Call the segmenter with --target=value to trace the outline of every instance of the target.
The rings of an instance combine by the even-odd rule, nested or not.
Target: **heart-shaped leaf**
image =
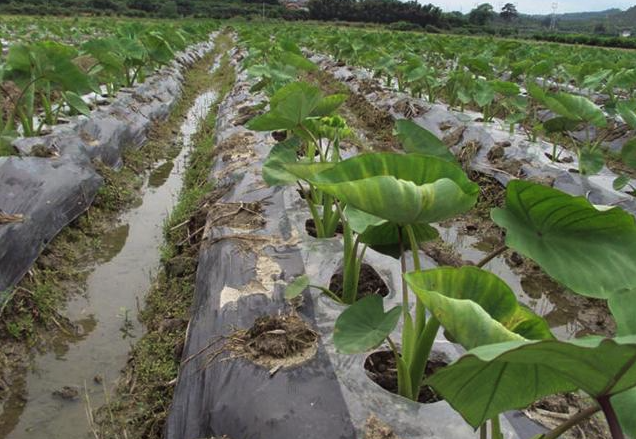
[[[431,132],[421,127],[414,122],[406,119],[397,120],[395,127],[395,133],[404,149],[407,153],[418,153],[441,158],[451,162],[456,162],[455,156],[452,154],[447,146]]]
[[[249,121],[246,126],[251,130],[262,131],[289,130],[299,127],[305,118],[325,116],[334,111],[347,99],[346,95],[334,95],[323,98],[320,88],[304,82],[293,82],[282,87],[270,98],[270,110],[266,113],[256,117]]]
[[[267,158],[263,164],[262,173],[264,181],[270,186],[283,186],[296,183],[298,177],[290,173],[285,168],[286,164],[298,162],[298,152],[300,145],[300,141],[297,137],[293,137],[281,142],[277,143],[271,150]]]
[[[346,204],[368,213],[399,225],[426,224],[445,219],[466,211],[475,204],[479,189],[477,185],[469,180],[460,167],[436,157],[413,154],[374,153],[357,156],[338,163],[331,168],[318,173],[307,172],[306,165],[289,165],[286,169],[295,174],[304,177],[321,190],[335,196]]]
[[[357,301],[346,309],[337,319],[334,330],[334,343],[339,352],[346,354],[362,353],[379,347],[396,326],[401,314],[401,306],[397,306],[385,313],[381,295],[371,295]]]
[[[579,150],[579,165],[581,173],[585,175],[593,175],[601,171],[605,163],[605,159],[602,151],[597,149],[587,148],[583,148]]]
[[[580,389],[595,398],[619,394],[636,386],[636,335],[605,340],[601,337],[589,337],[566,342],[553,340],[537,341],[513,341],[477,347],[452,364],[438,371],[427,379],[425,383],[431,386],[475,428],[487,420],[507,410],[524,408],[533,402],[548,395]]]
[[[598,127],[605,127],[607,123],[605,116],[602,110],[586,97],[561,92],[554,94],[549,94],[544,99],[544,104],[551,110],[558,114],[574,121],[590,123]]]
[[[583,197],[574,197],[552,188],[533,183],[516,180],[508,183],[505,209],[493,209],[491,215],[495,223],[506,229],[506,244],[539,264],[549,275],[574,291],[585,296],[608,299],[615,292],[636,287],[636,224],[632,216],[619,208],[599,211]]]
[[[621,152],[621,159],[625,164],[633,169],[636,169],[636,138],[632,139],[626,143],[624,145]]]
[[[394,245],[399,243],[399,229],[397,225],[388,221],[349,206],[347,206],[344,211],[347,220],[353,231],[360,235],[360,242],[372,246],[385,246]],[[417,224],[412,226],[414,237],[417,243],[426,242],[437,238],[439,235],[436,229],[426,224]]]
[[[519,339],[549,339],[553,338],[548,325],[544,320],[519,304],[514,293],[506,283],[494,274],[476,267],[467,266],[460,268],[445,267],[429,270],[412,272],[405,275],[405,280],[430,312],[439,320],[441,324],[457,343],[468,349],[486,344]]]

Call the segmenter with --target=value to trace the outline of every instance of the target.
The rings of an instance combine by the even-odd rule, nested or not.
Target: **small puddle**
[[[77,334],[61,334],[51,341],[49,352],[36,356],[32,368],[23,379],[13,383],[17,392],[5,403],[0,418],[0,439],[82,439],[91,437],[84,398],[89,397],[91,406],[94,410],[105,402],[105,391],[112,392],[121,370],[125,366],[131,346],[145,331],[136,318],[138,307],[142,305],[160,261],[160,248],[163,242],[162,229],[164,222],[176,203],[182,184],[193,136],[197,130],[198,122],[207,115],[216,98],[216,92],[210,91],[200,95],[188,112],[177,139],[183,147],[173,160],[162,163],[149,173],[143,186],[141,204],[120,216],[118,225],[104,236],[102,248],[94,255],[96,264],[87,281],[85,293],[69,301],[65,314],[77,327]]]

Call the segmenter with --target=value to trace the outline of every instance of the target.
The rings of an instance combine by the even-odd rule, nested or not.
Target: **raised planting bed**
[[[89,116],[73,116],[66,124],[54,126],[51,133],[44,136],[18,139],[13,144],[20,156],[0,157],[0,212],[7,215],[0,223],[0,305],[10,294],[10,290],[27,272],[43,249],[63,228],[88,209],[104,181],[96,169],[96,163],[118,170],[121,166],[123,152],[142,148],[153,125],[166,119],[180,97],[184,71],[214,48],[213,41],[216,34],[212,34],[208,41],[196,44],[177,54],[174,61],[133,89],[120,91],[112,103],[94,110]]]
[[[262,165],[276,141],[270,134],[253,131],[243,127],[244,115],[264,102],[264,95],[248,92],[253,83],[243,74],[219,109],[216,131],[216,161],[209,177],[216,185],[209,209],[198,266],[195,299],[174,398],[165,432],[167,438],[227,437],[232,438],[381,438],[473,438],[475,433],[446,402],[429,398],[426,403],[413,402],[384,389],[372,380],[365,368],[375,358],[368,353],[349,355],[338,353],[333,343],[332,334],[336,320],[345,307],[313,288],[292,300],[285,299],[286,285],[306,274],[316,285],[329,285],[342,269],[342,238],[320,239],[311,236],[306,225],[311,215],[296,188],[267,187],[262,177]],[[372,294],[385,292],[384,303],[387,309],[401,302],[400,260],[367,249],[361,285],[369,285]],[[433,358],[444,363],[457,359],[460,351],[439,333],[435,342]],[[504,437],[517,437],[508,422],[504,421]],[[290,328],[287,323],[290,319],[302,328]],[[424,261],[428,267],[436,265],[429,257]],[[356,150],[347,150],[342,155],[354,155]],[[386,370],[385,364],[378,364],[376,368]],[[401,328],[394,334],[399,340]]]

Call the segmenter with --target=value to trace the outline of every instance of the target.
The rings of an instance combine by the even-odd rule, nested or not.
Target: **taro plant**
[[[356,301],[361,267],[367,247],[382,247],[399,245],[401,240],[400,231],[396,224],[346,204],[342,199],[333,199],[339,214],[338,218],[342,224],[344,245],[343,258],[343,285],[342,297],[337,297],[335,293],[323,287],[317,287],[333,298],[346,304],[351,304]],[[397,121],[395,132],[407,152],[428,154],[446,161],[454,162],[454,157],[445,145],[430,132],[407,120]],[[274,175],[284,178],[290,174],[312,186],[317,173],[331,168],[333,163],[324,163],[319,166],[314,165],[308,166],[301,163],[296,165],[295,153],[291,147],[285,159],[282,155],[282,145],[279,153],[273,151],[263,169],[264,176],[266,181]],[[437,237],[437,231],[426,224],[411,224],[412,240],[417,243],[424,242]],[[307,286],[309,281],[305,280]]]
[[[91,91],[94,87],[89,78],[73,61],[79,54],[74,48],[50,41],[44,41],[29,45],[15,44],[10,47],[2,74],[2,81],[15,84],[20,93],[13,93],[3,90],[7,94],[6,98],[11,101],[12,112],[7,119],[9,126],[17,118],[26,137],[39,134],[44,124],[52,125],[56,123],[64,104],[85,115],[89,109],[79,95]],[[45,115],[38,119],[38,109],[41,106]],[[61,99],[55,99],[59,95]]]
[[[554,189],[527,182],[513,181],[508,185],[505,209],[493,209],[492,219],[507,231],[506,244],[537,263],[550,275],[576,293],[591,297],[607,300],[618,327],[618,336],[614,338],[590,336],[568,341],[559,341],[549,338],[535,340],[497,320],[490,310],[477,300],[468,300],[448,295],[444,287],[449,283],[425,284],[426,272],[408,273],[407,278],[421,300],[456,342],[470,350],[463,357],[427,378],[425,383],[430,385],[454,407],[470,425],[476,428],[507,410],[523,408],[540,398],[556,393],[580,390],[588,394],[598,404],[576,414],[552,431],[538,437],[545,439],[554,439],[598,411],[605,414],[613,439],[625,438],[625,431],[634,438],[636,430],[633,414],[636,409],[636,309],[636,224],[632,216],[618,208],[600,210],[581,197],[573,197]],[[452,289],[461,292],[464,286],[456,284]]]
[[[296,161],[300,155],[308,163],[314,163],[317,155],[321,163],[335,162],[339,161],[339,142],[348,129],[341,119],[328,117],[344,102],[347,96],[339,94],[324,97],[318,88],[305,82],[294,82],[279,89],[271,98],[269,111],[248,121],[247,128],[258,131],[285,131],[289,139],[274,146],[264,166],[264,174],[267,184],[275,185],[299,184],[314,219],[318,238],[333,237],[338,224],[339,217],[331,195],[323,193],[310,183],[306,188],[301,185],[299,179],[282,168],[281,164],[291,161]],[[327,142],[323,141],[323,136],[328,136]]]
[[[436,231],[431,227],[431,223],[452,217],[470,209],[476,201],[479,188],[467,178],[459,166],[442,158],[415,153],[407,154],[375,153],[358,156],[318,170],[301,164],[287,167],[298,174],[304,173],[306,179],[322,191],[330,194],[356,214],[345,218],[361,236],[382,230],[383,235],[398,242],[401,250],[402,271],[406,272],[405,246],[411,247],[415,267],[420,268],[419,243],[436,236]],[[404,282],[402,292],[402,307],[394,309],[385,314],[382,308],[382,300],[378,297],[371,296],[358,301],[343,312],[336,325],[334,340],[339,350],[346,353],[363,352],[380,344],[390,334],[401,314],[403,321],[403,328],[400,353],[394,347],[399,368],[399,386],[401,395],[411,398],[417,398],[426,363],[438,326],[434,319],[427,322],[426,313],[422,303],[417,301],[413,316],[409,308],[408,286]],[[368,336],[360,338],[355,334],[367,332]]]
[[[579,158],[579,169],[582,174],[590,175],[598,173],[604,165],[604,156],[600,146],[600,141],[592,141],[590,135],[590,125],[600,128],[608,126],[603,111],[587,98],[562,92],[558,93],[545,93],[536,88],[533,91],[533,97],[559,116],[546,121],[543,125],[546,131],[568,133],[583,123],[586,137],[581,147],[575,140],[571,140]],[[554,150],[552,159],[556,160],[557,154]]]

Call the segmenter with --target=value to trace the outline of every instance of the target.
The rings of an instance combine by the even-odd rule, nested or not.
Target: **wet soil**
[[[305,229],[307,233],[311,236],[315,238],[317,238],[317,229],[314,220],[310,218],[306,221],[305,225]],[[339,223],[336,228],[335,233],[338,235],[342,235],[344,232],[343,227],[341,223]]]
[[[364,365],[366,372],[370,379],[384,389],[394,394],[398,394],[398,378],[396,361],[394,354],[390,351],[378,351],[368,356]],[[433,374],[438,370],[448,365],[448,361],[437,355],[433,352],[427,364],[425,371],[425,376],[429,376]],[[418,402],[423,403],[433,403],[443,400],[430,386],[422,386],[418,398]]]
[[[535,403],[530,407],[524,411],[528,417],[536,421],[549,428],[555,428],[576,413],[584,410],[592,405],[592,401],[582,395],[570,393],[555,395],[545,398]],[[611,437],[606,421],[601,413],[598,413],[587,420],[569,430],[560,437],[564,439],[602,439]]]
[[[361,268],[356,301],[370,295],[378,294],[384,297],[388,296],[390,292],[386,284],[372,266],[365,263],[362,263]],[[342,266],[332,277],[330,281],[329,288],[336,296],[342,298],[343,292],[343,272]]]
[[[98,235],[78,239],[95,239],[96,247],[75,243],[86,253],[76,255],[77,261],[71,263],[74,271],[85,274],[85,286],[73,272],[68,275],[68,284],[63,276],[57,276],[57,288],[62,288],[71,298],[62,314],[52,311],[47,336],[40,341],[41,353],[35,353],[30,369],[9,374],[10,390],[0,408],[0,437],[10,439],[41,437],[70,439],[83,438],[91,431],[92,409],[105,401],[105,391],[110,392],[127,358],[131,343],[145,331],[136,318],[136,311],[143,295],[150,287],[152,276],[159,263],[163,223],[175,202],[184,177],[189,138],[194,134],[199,119],[204,116],[216,98],[214,93],[200,93],[191,85],[171,120],[163,123],[163,129],[153,128],[150,142],[144,151],[127,156],[125,170],[133,170],[139,177],[134,184],[121,188],[115,183],[120,178],[109,170],[101,169],[108,183],[95,201],[93,209],[104,209],[114,213],[107,226],[92,231]],[[57,246],[50,246],[43,252],[34,269],[41,271],[66,269],[68,252],[57,255]],[[177,141],[166,145],[165,128],[179,135]],[[90,211],[75,223],[94,220]],[[154,164],[149,172],[145,172],[158,155],[166,158]],[[0,366],[4,367],[7,351],[4,344]],[[129,208],[134,199],[133,207],[117,218],[118,209]],[[178,128],[189,105],[192,105],[184,123]],[[15,351],[25,351],[16,340]],[[19,297],[17,303],[29,305]],[[140,187],[141,195],[137,191],[137,183]],[[69,237],[68,245],[74,245]]]

